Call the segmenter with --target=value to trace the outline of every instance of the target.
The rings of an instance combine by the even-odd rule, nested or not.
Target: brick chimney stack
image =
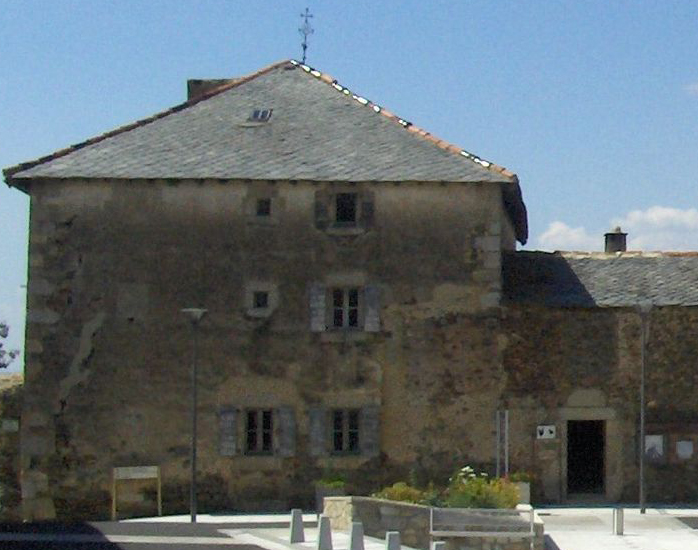
[[[621,228],[618,226],[611,232],[605,233],[605,253],[626,252],[626,241],[627,233],[622,232]]]

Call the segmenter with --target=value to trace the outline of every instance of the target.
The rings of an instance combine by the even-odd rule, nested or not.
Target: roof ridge
[[[22,163],[3,169],[3,174],[6,179],[10,179],[16,173],[65,156],[84,147],[95,144],[115,136],[146,125],[199,103],[219,94],[290,63],[295,61],[287,59],[267,66],[255,72],[220,86],[168,109],[119,127],[47,155],[42,156],[35,160]]]
[[[302,70],[334,88],[339,92],[351,97],[359,103],[372,109],[378,113],[397,123],[409,131],[432,143],[438,147],[454,154],[460,155],[486,169],[509,178],[514,181],[518,181],[517,175],[506,168],[484,159],[456,145],[441,139],[427,131],[398,116],[381,106],[365,98],[354,93],[348,88],[339,84],[337,80],[330,75],[298,61],[292,59],[288,61],[293,65],[300,67]]]

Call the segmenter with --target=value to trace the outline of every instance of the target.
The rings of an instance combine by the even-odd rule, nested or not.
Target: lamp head
[[[180,310],[183,313],[188,316],[193,323],[198,323],[203,317],[207,313],[207,309],[199,308],[185,308]]]

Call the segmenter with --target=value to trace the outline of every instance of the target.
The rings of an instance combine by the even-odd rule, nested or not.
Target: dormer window
[[[271,117],[273,109],[255,109],[252,114],[249,120],[256,122],[267,122]]]

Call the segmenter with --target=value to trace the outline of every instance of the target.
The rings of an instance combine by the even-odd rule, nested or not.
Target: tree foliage
[[[8,336],[9,332],[9,328],[7,324],[3,322],[0,322],[0,369],[8,367],[17,356],[20,353],[16,350],[7,350],[5,347],[5,340]]]

